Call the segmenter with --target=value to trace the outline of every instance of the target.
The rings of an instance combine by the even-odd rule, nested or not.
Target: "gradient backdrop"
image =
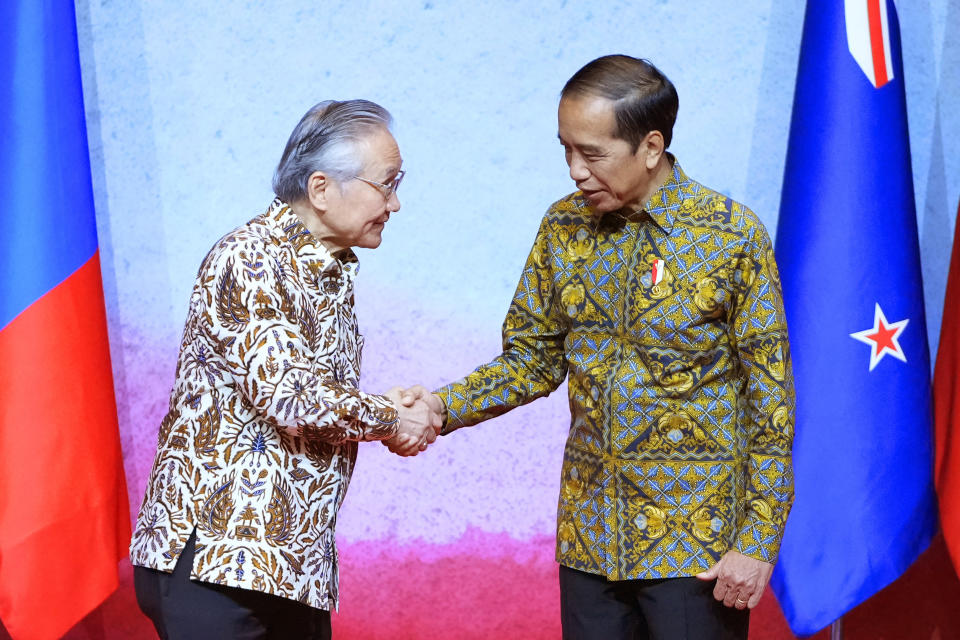
[[[408,174],[400,193],[404,208],[388,223],[380,249],[362,252],[357,305],[366,342],[363,387],[370,392],[419,381],[432,387],[460,376],[498,352],[500,324],[544,209],[573,189],[555,133],[558,91],[569,76],[593,57],[618,52],[649,58],[671,78],[680,92],[680,110],[672,149],[691,176],[753,207],[773,234],[776,225],[804,6],[800,0],[659,1],[249,1],[77,0],[78,25],[98,225],[120,421],[131,507],[138,507],[173,377],[179,338],[196,269],[212,242],[263,210],[271,200],[270,179],[288,134],[306,108],[323,99],[369,98],[391,109]],[[568,419],[564,390],[485,425],[456,433],[416,459],[396,459],[377,443],[361,447],[359,466],[337,528],[343,561],[343,602],[333,624],[340,638],[435,637],[559,637],[553,540],[559,472]],[[960,182],[960,46],[954,35],[960,23],[960,0],[904,0],[899,4],[929,332],[935,349]],[[117,622],[105,619],[106,636]]]

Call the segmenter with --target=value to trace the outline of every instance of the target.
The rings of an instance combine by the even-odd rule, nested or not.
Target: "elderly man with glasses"
[[[163,638],[330,638],[329,609],[338,603],[338,572],[334,533],[336,518],[352,474],[359,441],[387,441],[398,454],[415,455],[435,439],[441,418],[424,403],[401,405],[398,387],[380,396],[359,390],[362,344],[353,307],[357,259],[350,247],[377,248],[389,216],[401,208],[396,191],[403,177],[401,154],[389,130],[390,116],[382,107],[367,101],[321,102],[306,113],[291,135],[272,181],[277,197],[265,212],[218,240],[201,264],[190,302],[169,409],[160,426],[157,453],[130,547],[138,602]]]

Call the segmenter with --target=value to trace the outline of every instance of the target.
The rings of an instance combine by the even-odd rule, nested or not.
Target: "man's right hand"
[[[402,403],[409,408],[417,400],[421,400],[427,403],[430,407],[432,411],[441,418],[437,427],[438,432],[443,428],[443,417],[446,411],[446,407],[440,397],[432,393],[426,388],[419,384],[410,387],[403,391],[402,396]]]
[[[385,394],[394,404],[398,412],[399,420],[399,427],[398,432],[384,443],[392,452],[402,456],[414,456],[426,449],[428,445],[434,442],[442,427],[442,419],[433,402],[427,402],[420,398],[413,399],[400,386],[391,389]]]

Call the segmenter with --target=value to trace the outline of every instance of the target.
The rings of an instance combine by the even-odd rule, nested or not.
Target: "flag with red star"
[[[776,244],[793,358],[797,398],[794,456],[796,499],[788,521],[772,584],[791,628],[803,636],[818,631],[900,576],[929,543],[937,527],[933,472],[932,414],[930,373],[897,12],[892,0],[809,0],[805,17]]]

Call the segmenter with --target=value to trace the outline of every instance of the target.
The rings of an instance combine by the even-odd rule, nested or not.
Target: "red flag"
[[[94,213],[73,0],[1,0],[0,7],[0,161],[0,371],[0,618],[14,640],[46,640],[60,637],[117,588],[117,561],[126,555],[130,523],[120,447]]]
[[[944,305],[940,339],[934,378],[934,398],[936,429],[936,452],[935,475],[940,508],[941,527],[955,568],[960,576],[960,206],[958,215]]]

